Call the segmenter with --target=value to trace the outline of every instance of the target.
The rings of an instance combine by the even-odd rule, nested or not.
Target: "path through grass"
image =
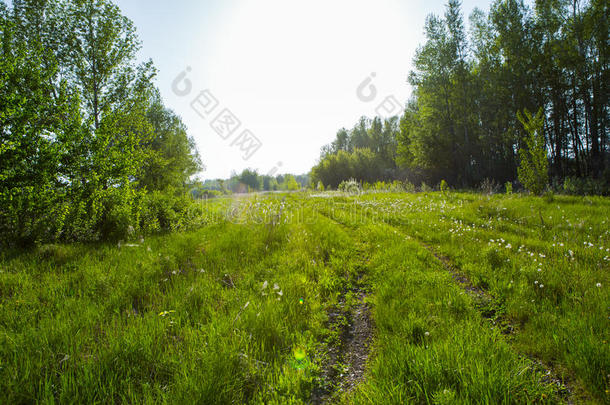
[[[352,196],[327,193],[318,198],[302,194],[259,196],[211,202],[198,230],[117,244],[43,246],[29,251],[2,251],[0,258],[0,403],[63,402],[96,403],[120,402],[219,403],[506,403],[609,402],[610,375],[609,324],[610,203],[609,199],[556,197],[554,201],[518,196],[485,196],[469,194],[375,194]]]

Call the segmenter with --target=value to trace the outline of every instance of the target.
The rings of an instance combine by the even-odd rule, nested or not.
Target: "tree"
[[[548,161],[543,132],[544,119],[543,110],[540,108],[534,117],[526,108],[523,113],[518,112],[517,117],[522,124],[527,134],[525,141],[526,147],[519,148],[520,164],[518,170],[519,180],[527,190],[536,195],[540,195],[545,189],[548,183]]]
[[[155,215],[164,215],[176,206],[168,196],[159,194],[147,196],[147,188],[156,191],[183,188],[189,177],[201,167],[194,145],[179,118],[164,107],[151,81],[155,72],[151,62],[135,66],[135,56],[139,43],[132,23],[109,0],[14,0],[11,10],[0,0],[0,201],[4,209],[0,213],[0,241],[31,243],[52,240],[94,240],[107,237],[123,237],[140,229],[154,229]]]
[[[344,128],[342,128],[337,132],[335,141],[332,142],[331,149],[332,153],[336,153],[340,150],[348,150],[349,144],[349,135],[348,131]]]
[[[248,191],[257,191],[261,190],[263,184],[262,179],[258,174],[257,170],[249,169],[244,169],[238,177],[240,183],[247,186]]]
[[[142,45],[137,37],[133,23],[126,17],[121,14],[119,8],[108,0],[72,0],[61,3],[61,28],[65,36],[64,40],[71,50],[64,56],[68,75],[73,83],[84,96],[87,116],[93,124],[95,129],[99,128],[103,116],[110,111],[130,107],[125,97],[132,89],[132,85],[139,80],[149,81],[154,76],[155,71],[150,61],[135,68],[134,63],[136,54]]]
[[[21,6],[11,14],[4,4],[0,3],[0,129],[0,203],[3,208],[0,213],[0,240],[28,244],[59,234],[64,226],[67,206],[65,197],[69,192],[70,182],[78,168],[78,163],[73,160],[79,153],[82,136],[78,97],[70,92],[59,74],[59,68],[51,53],[45,46],[39,35],[28,38],[23,33],[32,32],[28,18],[38,17],[42,12],[42,6],[37,4],[27,9],[17,1],[14,7]]]
[[[281,185],[282,190],[292,191],[296,191],[300,189],[300,185],[299,184],[296,180],[293,175],[288,174],[284,176],[284,181]]]
[[[191,176],[201,170],[201,161],[193,138],[188,136],[186,128],[179,117],[175,113],[164,106],[158,91],[156,91],[146,112],[146,118],[151,123],[153,133],[152,137],[148,142],[149,155],[144,163],[143,171],[139,178],[139,187],[145,187],[150,190],[182,189]]]

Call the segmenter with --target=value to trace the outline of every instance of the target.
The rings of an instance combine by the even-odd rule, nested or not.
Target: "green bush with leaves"
[[[125,238],[140,231],[141,217],[148,191],[159,190],[167,194],[167,208],[153,210],[161,223],[160,228],[172,228],[168,222],[181,220],[171,213],[183,210],[173,207],[176,190],[184,187],[190,176],[198,171],[201,165],[193,140],[187,136],[185,127],[175,114],[164,107],[152,81],[156,73],[152,62],[135,63],[140,44],[132,22],[121,14],[120,9],[110,1],[94,0],[88,2],[72,1],[15,1],[10,8],[0,1],[0,170],[0,245],[27,245],[58,240],[73,241]]]
[[[573,195],[610,195],[610,184],[604,179],[581,178],[575,177],[566,177],[561,187],[560,192]]]
[[[519,180],[529,192],[535,195],[541,195],[547,186],[549,181],[548,168],[548,162],[543,131],[544,119],[543,109],[539,109],[534,117],[526,108],[523,113],[517,112],[517,117],[522,124],[527,134],[524,139],[525,147],[522,146],[519,150],[520,164],[518,168],[518,174]]]
[[[442,193],[446,193],[448,190],[448,186],[447,182],[443,179],[443,181],[442,179],[439,185],[439,188]]]
[[[290,191],[296,191],[300,189],[301,188],[299,184],[293,175],[287,174],[289,175],[284,176],[284,181],[280,184],[280,188],[283,190]]]
[[[359,182],[353,178],[346,181],[340,182],[342,183],[338,186],[338,190],[350,194],[359,194],[362,192],[362,188]]]

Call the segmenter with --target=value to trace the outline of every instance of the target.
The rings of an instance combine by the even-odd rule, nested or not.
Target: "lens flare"
[[[305,359],[306,355],[306,351],[301,347],[296,347],[293,352],[295,360],[299,361],[297,362],[301,362]]]

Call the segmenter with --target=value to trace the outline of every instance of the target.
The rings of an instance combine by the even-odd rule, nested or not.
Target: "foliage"
[[[604,179],[580,178],[576,177],[567,177],[564,181],[560,190],[557,191],[572,195],[610,195],[610,184]]]
[[[347,180],[340,183],[338,187],[338,190],[349,194],[360,194],[362,190],[360,183],[356,180],[352,178],[352,179]]]
[[[361,117],[358,123],[350,131],[343,128],[337,132],[335,140],[330,144],[323,147],[322,149],[319,163],[312,169],[311,174],[312,182],[321,181],[330,188],[337,188],[342,181],[354,178],[363,182],[373,183],[378,180],[389,180],[396,179],[399,174],[395,163],[398,131],[398,117],[393,117],[382,120],[379,116],[371,120]]]
[[[243,170],[240,174],[233,173],[231,178],[225,180],[221,179],[211,180],[206,180],[201,187],[220,191],[226,194],[230,192],[237,193],[243,193],[261,191],[277,191],[281,190],[288,191],[295,191],[309,186],[309,175],[303,175],[281,174],[274,176],[269,174],[265,175],[260,175],[257,170],[248,168]]]
[[[140,228],[141,206],[149,190],[169,190],[180,195],[188,178],[200,169],[200,161],[193,142],[179,118],[163,106],[158,93],[151,83],[156,71],[150,61],[135,66],[136,54],[140,47],[132,22],[122,15],[117,6],[106,0],[68,1],[48,1],[21,0],[13,2],[12,9],[0,2],[0,106],[0,203],[4,207],[0,214],[0,244],[30,244],[58,240],[93,240],[128,236],[127,230]]]
[[[364,183],[363,188],[365,190],[383,191],[392,192],[403,192],[407,190],[408,186],[402,182],[398,181],[397,179],[391,182],[378,181],[372,184],[372,185],[368,183]]]
[[[323,157],[317,165],[313,167],[310,175],[313,182],[320,181],[329,188],[336,189],[341,182],[351,179],[355,179],[364,182],[373,183],[378,179],[383,178],[383,163],[377,155],[367,148],[355,149],[351,152],[341,150],[334,154],[330,154]]]
[[[488,195],[498,192],[500,185],[494,180],[489,178],[485,178],[481,183],[479,186],[479,190],[484,193]]]
[[[247,187],[248,191],[259,191],[263,185],[262,180],[258,174],[256,170],[248,169],[244,169],[238,178],[239,182]]]
[[[459,0],[450,0],[443,15],[429,15],[424,24],[425,40],[418,49],[413,59],[414,70],[407,76],[413,90],[400,119],[387,124],[378,118],[362,119],[351,129],[340,129],[332,143],[322,148],[321,158],[311,175],[333,177],[324,170],[326,165],[336,167],[341,177],[332,180],[332,188],[351,177],[371,183],[407,177],[413,183],[438,184],[442,178],[455,187],[474,188],[487,178],[499,184],[517,180],[520,157],[515,151],[524,147],[529,136],[516,117],[517,111],[543,109],[545,122],[540,137],[546,142],[550,176],[562,180],[568,177],[600,179],[608,169],[610,150],[607,96],[610,92],[608,76],[608,2],[593,0],[581,2],[551,1],[526,2],[515,0],[493,1],[487,11],[475,8],[470,16],[467,30]],[[351,153],[357,148],[369,148],[379,159],[369,179],[343,170],[341,151]],[[336,162],[329,161],[329,155],[337,155]]]
[[[280,188],[283,190],[290,191],[295,191],[299,190],[301,186],[297,182],[294,176],[289,174],[288,174],[284,176],[284,180],[282,184],[280,184]]]
[[[447,182],[443,179],[440,183],[439,185],[439,189],[442,193],[446,193],[448,190],[448,186]]]
[[[152,126],[153,134],[150,140],[148,153],[139,182],[139,187],[145,187],[149,190],[165,190],[169,188],[179,189],[184,187],[191,177],[202,169],[201,162],[193,138],[188,136],[185,126],[177,115],[163,105],[158,91],[155,91],[145,116]]]
[[[527,134],[524,140],[526,146],[519,149],[520,163],[518,170],[519,180],[528,191],[536,195],[541,195],[549,182],[547,154],[542,130],[544,123],[543,112],[541,108],[534,117],[530,112],[524,109],[524,117],[519,111],[518,118],[526,130]]]
[[[407,180],[403,183],[403,187],[406,192],[408,192],[412,193],[416,191],[416,186],[412,183]]]

